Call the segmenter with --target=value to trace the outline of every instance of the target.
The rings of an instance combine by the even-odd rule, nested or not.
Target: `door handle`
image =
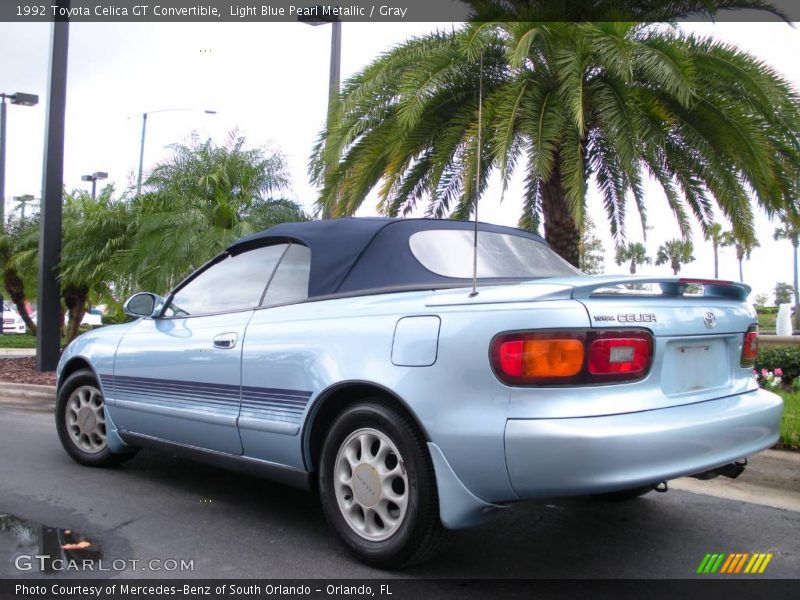
[[[213,340],[213,344],[215,348],[224,349],[230,349],[234,348],[237,342],[238,338],[237,333],[223,333],[215,336]]]

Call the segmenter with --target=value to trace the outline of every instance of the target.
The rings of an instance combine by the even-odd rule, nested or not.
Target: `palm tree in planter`
[[[626,262],[630,262],[630,274],[636,274],[638,265],[649,264],[651,260],[647,253],[644,244],[637,242],[630,243],[617,246],[615,259],[616,265],[621,265]]]
[[[655,265],[669,264],[672,270],[674,275],[678,275],[682,266],[694,261],[693,250],[693,244],[689,241],[674,239],[666,242],[658,248]]]
[[[800,242],[800,229],[784,218],[784,225],[774,230],[774,238],[776,241],[783,240],[789,240],[793,248],[793,266],[794,288],[794,306],[795,329],[800,329],[800,291],[798,277],[798,246]]]
[[[753,249],[760,246],[759,242],[755,238],[741,239],[735,236],[734,232],[725,232],[722,237],[721,246],[727,247],[732,245],[735,249],[738,263],[739,277],[740,282],[744,282],[743,273],[743,262],[746,258],[748,261]]]
[[[624,226],[626,196],[631,195],[644,223],[647,213],[642,181],[650,175],[660,183],[684,237],[688,237],[690,215],[699,220],[704,230],[713,224],[715,202],[740,239],[754,239],[750,192],[769,213],[780,210],[796,197],[800,156],[800,112],[793,86],[764,63],[728,44],[690,35],[663,23],[730,4],[727,0],[708,0],[644,3],[659,8],[658,22],[591,22],[592,10],[577,2],[561,11],[589,10],[575,19],[544,23],[530,18],[542,3],[509,1],[483,4],[511,11],[514,18],[469,23],[450,32],[437,32],[410,40],[385,53],[346,82],[312,153],[309,173],[320,187],[319,207],[335,215],[352,215],[377,185],[380,211],[388,215],[405,215],[424,203],[428,217],[468,217],[493,171],[498,171],[504,190],[516,171],[526,179],[520,225],[535,232],[543,221],[545,237],[555,251],[574,265],[579,265],[580,234],[586,208],[587,186],[591,176],[598,185],[612,234],[618,238]],[[736,7],[764,8],[763,2],[742,0]],[[480,188],[476,189],[476,171],[480,171]]]

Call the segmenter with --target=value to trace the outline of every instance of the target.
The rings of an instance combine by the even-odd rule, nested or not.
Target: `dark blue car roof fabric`
[[[303,244],[310,249],[311,259],[309,286],[309,297],[382,289],[468,284],[470,280],[442,276],[429,271],[412,255],[408,238],[417,231],[443,229],[472,230],[475,222],[465,221],[429,219],[351,218],[338,219],[285,223],[241,239],[229,247],[228,251],[234,253],[257,246],[290,241]],[[503,233],[524,237],[546,244],[541,237],[518,229],[479,222],[479,231]],[[472,262],[471,256],[465,256],[463,260]]]

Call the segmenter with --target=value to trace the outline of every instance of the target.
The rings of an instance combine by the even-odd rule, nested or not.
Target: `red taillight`
[[[558,332],[512,332],[496,336],[491,345],[491,361],[493,369],[500,380],[510,385],[555,385],[638,380],[645,376],[652,362],[652,334],[646,330],[603,331],[591,330],[575,330]]]
[[[758,351],[759,342],[758,341],[759,335],[757,330],[757,326],[751,326],[745,334],[743,344],[741,358],[741,367],[753,367]]]
[[[637,378],[649,368],[652,356],[651,338],[649,334],[638,333],[633,335],[626,335],[622,337],[601,337],[590,343],[588,357],[588,371],[591,375],[606,376],[615,376],[614,379],[626,379]]]

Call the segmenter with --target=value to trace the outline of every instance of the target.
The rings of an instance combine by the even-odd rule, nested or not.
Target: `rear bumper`
[[[773,445],[778,439],[783,402],[779,396],[760,389],[749,393],[689,405],[602,417],[555,419],[514,419],[507,422],[505,437],[507,467],[512,485],[519,498],[547,496],[593,494],[642,486],[704,471],[750,455]]]

